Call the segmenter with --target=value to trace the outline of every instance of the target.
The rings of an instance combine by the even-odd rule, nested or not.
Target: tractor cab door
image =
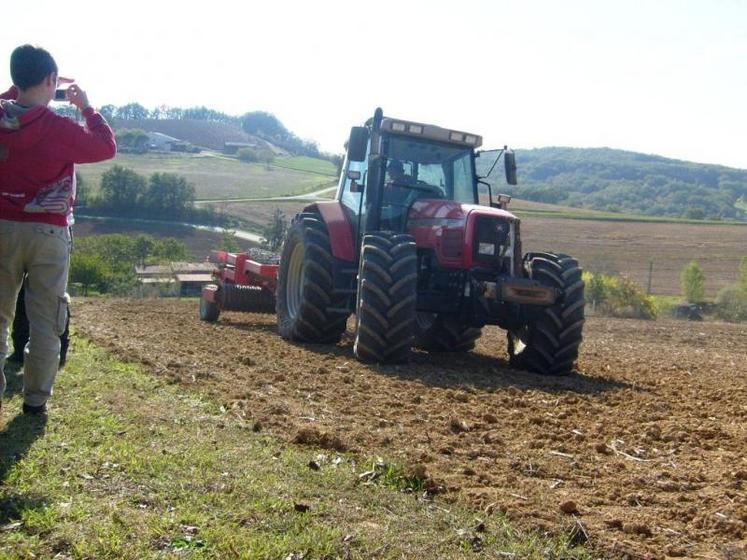
[[[338,187],[338,197],[342,205],[344,211],[352,227],[353,233],[353,237],[356,242],[356,247],[359,244],[361,232],[361,226],[364,222],[362,217],[365,213],[365,207],[364,198],[367,181],[368,159],[368,148],[364,161],[355,161],[346,156],[343,166],[343,170]]]

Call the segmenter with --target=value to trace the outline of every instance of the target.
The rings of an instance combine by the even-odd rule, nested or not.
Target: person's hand
[[[58,76],[57,81],[58,79],[58,84],[70,84],[74,83],[75,80],[73,78],[69,78],[60,76]]]
[[[78,85],[72,83],[67,89],[66,97],[69,102],[76,107],[82,112],[83,111],[90,106],[87,95]]]

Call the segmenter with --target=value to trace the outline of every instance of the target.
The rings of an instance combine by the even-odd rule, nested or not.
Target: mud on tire
[[[437,315],[429,327],[417,337],[415,342],[416,346],[430,352],[467,352],[474,349],[476,341],[482,334],[481,328],[465,325],[454,318],[442,315]]]
[[[530,255],[527,265],[532,279],[562,290],[564,294],[560,301],[544,310],[520,329],[508,331],[508,347],[509,359],[512,366],[547,375],[560,375],[569,373],[573,368],[577,358],[579,346],[582,340],[582,332],[584,321],[584,283],[582,279],[582,270],[575,259],[563,254],[535,253]]]
[[[392,363],[402,362],[408,359],[413,341],[416,334],[417,262],[416,243],[411,235],[384,231],[365,235],[363,239],[358,279],[358,296],[354,353],[359,360],[367,362]]]
[[[337,343],[345,330],[349,313],[328,310],[346,308],[345,295],[336,295],[334,291],[333,270],[333,259],[327,227],[318,212],[305,212],[298,215],[291,226],[284,243],[278,276],[277,304],[276,308],[279,332],[284,339],[311,343]]]

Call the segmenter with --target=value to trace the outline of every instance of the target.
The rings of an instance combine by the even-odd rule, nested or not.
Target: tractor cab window
[[[344,160],[343,165],[344,173],[340,179],[342,191],[341,202],[355,213],[359,211],[367,177],[367,157],[366,161],[360,162]],[[358,171],[360,179],[354,180],[350,178],[349,173]],[[358,185],[355,193],[351,188],[354,182]]]
[[[472,163],[472,153],[469,148],[437,143],[409,137],[390,136],[387,153],[388,159],[387,173],[385,184],[393,189],[385,189],[384,196],[386,204],[388,191],[398,199],[403,198],[402,194],[395,191],[407,188],[411,202],[418,198],[439,198],[465,203],[476,203],[475,184]]]

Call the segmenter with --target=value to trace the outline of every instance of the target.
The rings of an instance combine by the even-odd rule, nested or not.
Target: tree
[[[117,111],[117,107],[113,105],[110,104],[102,106],[99,110],[100,114],[110,123],[111,123]]]
[[[275,208],[269,223],[263,229],[263,243],[270,251],[277,251],[281,246],[284,240],[288,228],[288,224],[285,215],[279,208]]]
[[[101,286],[106,282],[110,275],[110,271],[103,259],[96,255],[74,252],[71,257],[69,278],[71,283],[77,283],[82,285],[83,289],[83,295],[88,295],[88,288],[94,286]]]
[[[87,182],[86,183],[81,175],[76,171],[75,175],[76,193],[76,206],[80,207],[85,206],[91,202],[91,194]]]
[[[743,257],[740,263],[737,284],[739,290],[747,294],[747,257]]]
[[[160,261],[172,262],[175,261],[186,261],[188,257],[186,247],[184,243],[172,237],[168,237],[155,241],[153,253],[156,258]]]
[[[699,264],[695,261],[692,261],[684,267],[681,273],[681,285],[683,294],[687,302],[694,303],[700,303],[704,301],[705,297],[705,276]]]
[[[144,234],[140,234],[134,239],[135,251],[139,266],[144,266],[146,262],[147,257],[150,256],[154,249],[154,241],[152,237]]]
[[[236,239],[235,235],[235,231],[224,230],[222,233],[222,241],[220,249],[224,251],[231,252],[236,252],[240,251],[240,247]]]
[[[119,107],[116,112],[116,117],[125,120],[141,120],[149,118],[149,111],[143,106],[138,103],[129,103],[129,104]]]
[[[172,218],[178,218],[186,216],[193,205],[195,197],[195,188],[182,176],[169,173],[155,173],[150,176],[147,188],[144,194],[143,203],[149,213]]]
[[[133,151],[137,153],[145,153],[148,149],[150,139],[147,133],[140,129],[123,129],[116,133],[116,140],[119,147],[123,148],[127,151]]]
[[[131,210],[138,207],[142,203],[142,199],[146,186],[145,178],[137,174],[134,170],[116,165],[109,170],[103,173],[101,180],[101,186],[102,204],[106,207],[113,209],[124,210]]]

